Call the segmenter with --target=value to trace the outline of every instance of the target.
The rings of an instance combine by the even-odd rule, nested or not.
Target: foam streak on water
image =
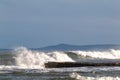
[[[93,77],[88,77],[82,76],[77,73],[72,73],[71,72],[70,77],[77,80],[120,80],[120,77],[112,77],[108,76],[100,77],[101,76]]]

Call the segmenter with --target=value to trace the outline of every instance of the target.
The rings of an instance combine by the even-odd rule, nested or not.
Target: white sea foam
[[[88,57],[95,58],[108,59],[120,59],[120,50],[116,50],[112,49],[108,51],[71,51],[74,53],[78,55],[79,56]]]
[[[24,47],[19,47],[21,48],[16,48],[13,52],[14,55],[15,65],[0,65],[0,70],[7,70],[22,69],[45,69],[44,67],[44,63],[47,63],[49,61],[64,62],[74,62],[74,60],[71,60],[73,59],[69,57],[66,53],[58,51],[50,52],[43,52],[30,50]],[[89,57],[98,58],[114,59],[120,59],[120,50],[111,50],[107,51],[100,51],[102,52],[98,51],[71,51],[73,52],[79,56]],[[63,71],[67,72],[68,70],[68,72],[73,71],[81,71],[85,72],[100,71],[117,71],[119,70],[120,72],[120,67],[106,67],[102,68],[104,67],[96,68],[83,67],[79,68],[80,67],[76,68],[58,69],[46,69],[49,71],[56,71],[61,72],[59,71],[63,72],[61,71],[65,72]]]
[[[74,79],[79,80],[120,80],[120,77],[115,77],[107,76],[101,77],[97,76],[99,77],[94,77],[82,76],[77,73],[71,73],[69,76]]]
[[[66,54],[62,52],[56,52],[58,51],[48,53],[36,51],[28,50],[28,49],[24,47],[19,47],[21,48],[16,48],[14,51],[14,52],[16,55],[14,58],[16,62],[16,66],[22,67],[25,68],[34,68],[32,69],[37,68],[44,68],[44,63],[48,62],[49,61],[67,62],[68,60],[68,62],[72,62],[75,60],[73,60]]]

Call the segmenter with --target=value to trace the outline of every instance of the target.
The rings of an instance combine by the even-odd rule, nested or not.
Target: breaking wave
[[[34,68],[32,69],[37,68],[44,68],[44,63],[47,63],[48,61],[61,62],[68,62],[66,61],[70,62],[74,62],[75,61],[71,59],[68,55],[63,52],[57,52],[57,51],[45,53],[46,52],[42,52],[29,50],[28,49],[24,47],[19,47],[21,48],[17,48],[12,52],[16,55],[14,56],[15,64],[15,65],[23,68]]]
[[[120,67],[112,67],[114,66],[108,67],[81,67],[63,68],[45,68],[44,64],[51,61],[58,62],[75,62],[76,58],[83,60],[80,57],[84,57],[87,61],[90,59],[87,59],[89,57],[94,59],[92,60],[97,60],[98,58],[102,60],[107,59],[120,59],[120,50],[116,50],[112,49],[107,51],[73,51],[65,52],[59,51],[47,52],[43,52],[36,50],[31,50],[24,47],[20,47],[11,51],[11,53],[4,53],[0,54],[0,74],[5,73],[17,73],[15,74],[24,73],[29,73],[48,73],[55,72],[55,74],[60,72],[62,75],[62,73],[66,75],[67,72],[67,76],[71,79],[71,78],[77,80],[120,80],[119,71],[120,73]],[[85,76],[81,74],[89,74],[87,73],[97,75],[95,76]],[[117,75],[115,76],[111,76],[111,73],[109,77],[109,74],[111,72]],[[101,73],[108,74],[107,76],[101,76]],[[77,56],[81,56],[79,57],[75,57]],[[70,73],[72,74],[69,74]]]
[[[71,51],[74,53],[79,56],[86,57],[86,58],[89,57],[94,58],[107,59],[120,59],[120,50],[116,50],[112,49],[108,51]]]
[[[45,64],[44,66],[45,63],[54,61],[55,62],[75,62],[75,60],[78,61],[75,59],[79,59],[81,58],[75,56],[78,56],[83,57],[87,60],[88,57],[98,59],[98,58],[103,59],[120,59],[120,50],[116,50],[112,49],[108,51],[76,51],[64,52],[60,51],[46,52],[42,52],[40,51],[27,49],[26,47],[20,47],[15,49],[12,51],[12,55],[11,52],[8,56],[8,54],[4,54],[4,52],[1,56],[0,54],[0,69],[4,69],[17,68],[18,70],[18,68],[22,69],[20,68],[25,69],[39,69],[43,68],[41,69],[45,68]],[[82,59],[81,60],[82,62]]]

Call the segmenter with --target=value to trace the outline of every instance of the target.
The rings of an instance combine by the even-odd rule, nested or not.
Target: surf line
[[[106,66],[120,66],[120,62],[108,62],[102,63],[104,62],[100,63],[96,63],[84,62],[47,62],[46,64],[45,62],[45,67],[48,68],[57,68],[70,67],[85,67],[90,66],[93,67],[91,66],[95,67]]]

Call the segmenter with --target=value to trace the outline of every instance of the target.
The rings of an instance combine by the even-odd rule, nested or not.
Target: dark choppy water
[[[51,61],[64,62],[120,62],[119,60],[120,58],[120,50],[116,50],[112,49],[104,51],[96,51],[98,50],[92,51],[70,51],[66,52],[58,51],[47,52],[43,52],[36,50],[29,50],[23,47],[19,48],[17,48],[13,50],[0,50],[0,80],[120,80],[120,67],[115,66],[107,67],[81,67],[63,68],[46,68],[44,67],[44,63]]]

